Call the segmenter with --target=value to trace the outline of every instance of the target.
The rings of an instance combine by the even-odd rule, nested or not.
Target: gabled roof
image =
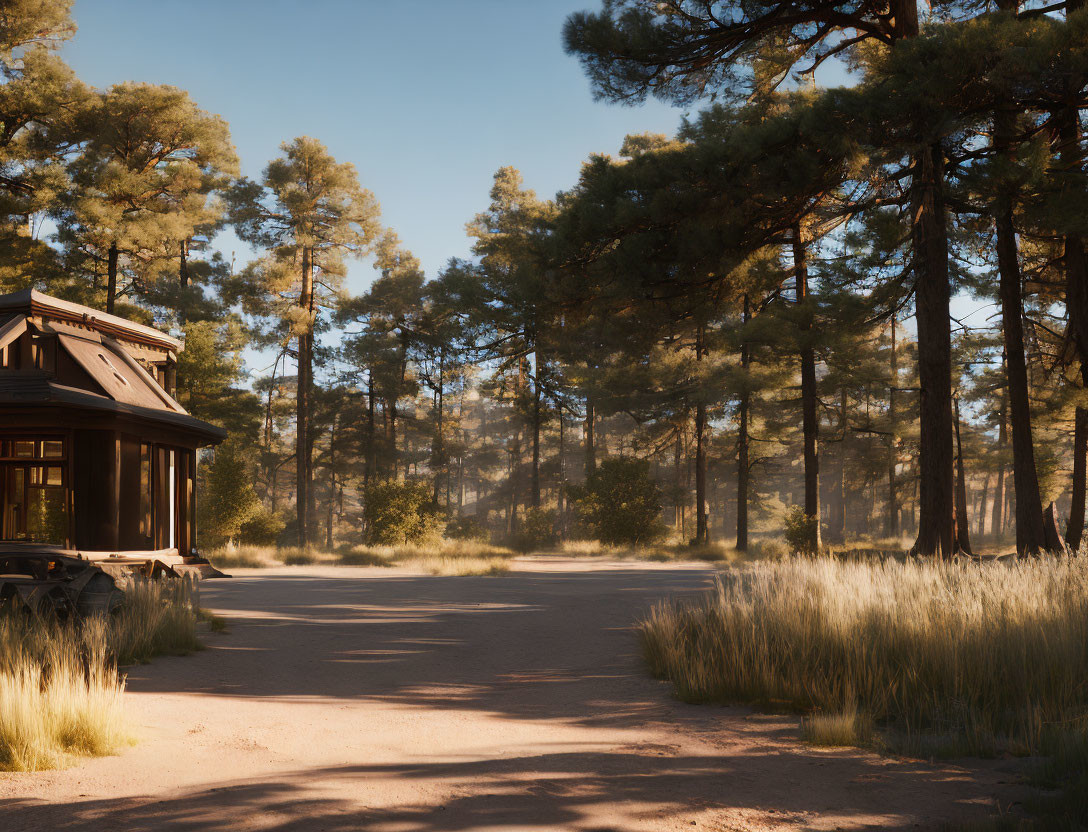
[[[188,429],[215,443],[224,439],[227,432],[190,415],[137,360],[161,358],[163,351],[171,353],[182,347],[179,341],[154,329],[80,305],[59,300],[32,289],[0,296],[0,348],[7,346],[27,330],[55,337],[58,351],[66,356],[79,370],[70,370],[66,381],[32,370],[0,370],[0,405],[63,405],[127,415]],[[67,384],[75,379],[79,386]]]
[[[0,295],[0,313],[13,312],[33,316],[45,316],[87,326],[102,333],[176,352],[182,347],[180,341],[153,328],[82,305],[52,297],[33,289],[26,289],[12,293]]]
[[[57,384],[44,373],[16,371],[9,373],[0,373],[0,405],[43,406],[73,406],[78,408],[129,416],[185,429],[197,434],[209,442],[218,443],[227,437],[227,431],[182,412],[175,412],[125,403],[85,390]]]

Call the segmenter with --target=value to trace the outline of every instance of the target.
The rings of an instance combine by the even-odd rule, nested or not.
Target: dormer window
[[[31,362],[34,367],[55,376],[57,371],[56,354],[56,339],[52,336],[35,334],[31,336]]]

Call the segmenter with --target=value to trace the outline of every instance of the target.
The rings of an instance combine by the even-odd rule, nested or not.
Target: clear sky
[[[600,6],[599,0],[121,0],[75,0],[73,15],[80,29],[61,53],[82,80],[100,87],[127,80],[171,84],[188,90],[198,105],[227,119],[246,175],[257,177],[283,141],[305,134],[323,141],[338,160],[352,162],[382,205],[384,221],[421,260],[430,278],[450,257],[470,255],[463,224],[487,206],[491,177],[498,167],[511,164],[522,171],[527,185],[544,197],[575,184],[582,161],[594,152],[616,152],[627,132],[674,132],[683,113],[656,102],[633,108],[595,102],[577,61],[561,50],[561,26],[570,11]],[[228,233],[217,241],[228,257],[234,249],[240,265],[254,253]],[[374,276],[368,265],[358,265],[349,274],[349,289],[361,292]]]

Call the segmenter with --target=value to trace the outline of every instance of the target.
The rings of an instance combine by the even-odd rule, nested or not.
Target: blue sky
[[[337,159],[355,164],[361,181],[381,202],[384,221],[422,261],[430,277],[451,257],[470,254],[463,224],[486,206],[492,174],[503,164],[520,168],[529,187],[546,197],[575,183],[581,162],[593,152],[616,152],[626,133],[647,131],[672,133],[683,113],[654,101],[633,109],[594,101],[578,62],[561,50],[561,26],[570,11],[599,7],[599,0],[189,0],[76,0],[72,13],[80,30],[61,52],[80,78],[101,88],[125,80],[172,84],[188,90],[199,106],[228,120],[245,174],[256,178],[283,141],[306,134],[323,141]],[[217,241],[228,257],[233,249],[240,265],[254,254],[228,232]],[[371,267],[361,263],[350,270],[349,289],[360,293],[374,276]]]

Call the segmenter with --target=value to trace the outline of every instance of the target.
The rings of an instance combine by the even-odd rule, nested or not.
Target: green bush
[[[370,484],[365,491],[364,518],[367,544],[379,545],[419,544],[437,542],[442,536],[445,529],[445,517],[433,500],[429,484],[422,482],[408,482],[386,481]]]
[[[628,545],[649,543],[662,536],[665,530],[660,518],[661,496],[657,485],[650,475],[648,463],[636,459],[612,458],[603,461],[582,486],[570,488],[572,503],[582,525],[601,541],[611,545]]]
[[[556,545],[558,541],[555,530],[556,514],[554,510],[536,507],[527,510],[517,530],[510,539],[510,546],[518,551],[525,552]]]
[[[792,506],[787,511],[784,518],[785,526],[785,538],[788,549],[792,554],[807,555],[816,554],[817,548],[816,542],[818,518],[806,514],[802,506]]]
[[[201,536],[206,545],[214,547],[237,541],[244,525],[252,519],[261,509],[261,504],[253,488],[253,462],[251,453],[235,440],[228,439],[216,449],[212,462],[206,469],[198,508]]]
[[[458,517],[449,521],[446,527],[445,535],[448,539],[478,542],[490,542],[490,531],[473,517]]]
[[[286,526],[286,521],[280,514],[271,511],[261,504],[249,519],[241,525],[238,538],[243,545],[262,546],[272,546],[277,543]]]

